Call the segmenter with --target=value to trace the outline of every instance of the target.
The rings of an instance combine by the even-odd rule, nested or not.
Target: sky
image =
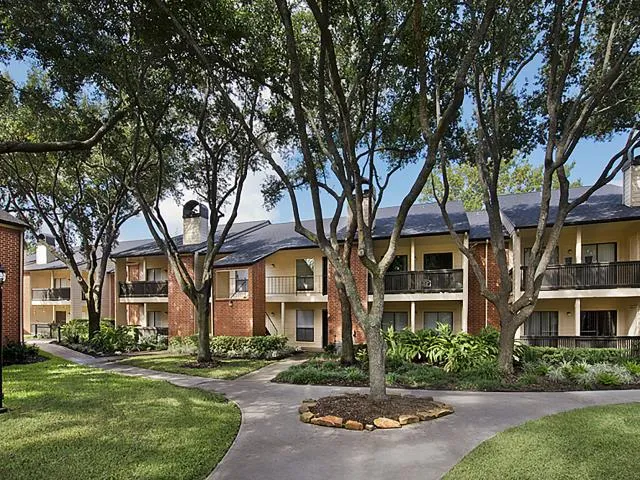
[[[598,142],[588,139],[582,141],[574,151],[571,161],[575,161],[575,167],[571,173],[571,179],[581,179],[583,185],[591,185],[598,177],[611,156],[621,149],[626,140],[626,134],[619,134],[606,141]],[[273,223],[293,221],[290,200],[285,196],[273,210],[267,210],[264,206],[260,187],[269,172],[259,172],[250,175],[246,182],[236,222],[259,220],[268,220]],[[392,178],[382,200],[381,207],[398,205],[407,191],[410,184],[416,177],[421,164],[417,162],[396,173]],[[178,234],[182,233],[182,206],[168,198],[161,206],[171,233]],[[122,227],[120,241],[151,238],[144,219],[140,216],[130,220]],[[10,62],[6,68],[12,78],[20,82],[25,78],[31,65],[22,62]],[[309,192],[299,192],[298,200],[302,219],[313,218]],[[543,149],[536,149],[528,158],[532,164],[538,165],[542,162]],[[189,192],[184,192],[182,204],[194,197]],[[622,184],[620,174],[612,183]]]

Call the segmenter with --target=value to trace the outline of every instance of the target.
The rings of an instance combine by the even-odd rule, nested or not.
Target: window
[[[524,256],[523,257],[523,266],[526,267],[530,265],[531,248],[525,248],[523,252]],[[553,251],[551,258],[548,265],[557,265],[559,262],[559,251],[557,246]],[[566,258],[565,261],[566,264]]]
[[[55,289],[68,288],[70,287],[70,282],[68,279],[62,278],[54,278],[54,287]]]
[[[592,263],[607,263],[616,261],[617,253],[616,243],[602,243],[598,244],[586,244],[582,245],[582,262],[587,264]]]
[[[610,311],[581,311],[580,336],[616,336],[617,320],[617,311],[612,310]]]
[[[390,326],[396,331],[402,330],[407,327],[408,323],[408,312],[384,312],[382,320],[382,328],[385,332]]]
[[[296,310],[296,341],[301,342],[314,342],[314,310]]]
[[[435,329],[438,324],[444,324],[449,325],[453,331],[453,312],[424,312],[424,317],[423,322],[424,329]]]
[[[524,327],[524,336],[558,336],[558,311],[534,311],[531,315],[525,322]]]
[[[296,291],[314,291],[314,259],[311,258],[307,259],[296,259]]]
[[[166,279],[162,268],[151,268],[146,270],[146,281],[152,282],[156,282],[165,281]]]
[[[453,253],[448,252],[446,253],[434,253],[424,254],[424,270],[453,269]]]
[[[167,327],[168,325],[166,313],[158,311],[147,311],[147,327]]]
[[[233,273],[235,273],[235,293],[244,293],[248,292],[248,270],[237,270]]]
[[[408,263],[407,262],[407,255],[397,255],[387,271],[392,272],[406,272]]]

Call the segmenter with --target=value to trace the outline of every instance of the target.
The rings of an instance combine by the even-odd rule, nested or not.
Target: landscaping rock
[[[306,411],[308,412],[303,412],[300,416],[300,420],[305,423],[310,423],[313,418],[314,418],[314,414],[312,412]]]
[[[304,399],[302,402],[303,404],[308,403],[313,403],[316,401],[313,399]]]
[[[371,424],[366,424],[364,428],[366,429],[364,430],[371,431],[375,430],[375,426]]]
[[[383,417],[379,417],[374,420],[374,424],[377,428],[384,429],[401,428],[401,424],[397,421],[389,418]]]
[[[400,415],[399,418],[399,423],[402,425],[406,425],[416,423],[420,421],[419,417],[415,415]]]
[[[301,414],[308,412],[309,412],[309,406],[308,406],[305,404],[304,404],[299,407],[298,412]]]
[[[305,401],[301,404],[304,406],[310,409],[318,405],[316,401]]]
[[[362,431],[364,428],[363,424],[354,420],[347,420],[344,426],[345,429],[350,430]]]
[[[342,427],[343,419],[340,417],[329,415],[328,416],[318,417],[313,418],[310,423],[321,426],[340,428]]]

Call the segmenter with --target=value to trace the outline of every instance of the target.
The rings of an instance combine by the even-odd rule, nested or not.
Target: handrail
[[[122,297],[163,297],[168,296],[168,281],[133,281],[131,282],[119,282],[119,295]]]
[[[319,294],[323,294],[323,276],[319,275],[291,275],[289,276],[268,276],[265,278],[266,284],[266,293],[271,295],[294,294],[308,294],[312,293]]]
[[[32,288],[32,300],[41,301],[63,301],[70,300],[71,296],[70,293],[70,287],[65,287],[61,288]]]
[[[576,289],[594,289],[628,287],[640,287],[640,261],[620,261],[622,262],[599,263],[586,263],[563,265],[549,265],[543,275],[541,290]],[[522,265],[521,270],[522,288],[526,287],[528,267]]]
[[[384,280],[385,293],[428,293],[451,292],[461,292],[463,289],[463,269],[435,269],[433,270],[398,272],[389,272],[385,275]]]
[[[265,312],[266,317],[269,321],[272,327],[273,327],[273,331],[275,331],[275,335],[280,335],[279,328],[278,328],[273,320],[267,312]],[[270,333],[269,329],[266,330]]]

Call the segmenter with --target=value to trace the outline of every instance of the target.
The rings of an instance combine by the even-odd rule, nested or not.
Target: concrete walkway
[[[558,412],[594,405],[640,402],[639,390],[541,393],[499,393],[408,390],[392,390],[395,394],[430,395],[455,407],[455,414],[433,421],[416,424],[397,430],[366,432],[353,432],[340,429],[320,428],[298,422],[297,409],[302,399],[365,390],[353,388],[272,384],[269,380],[279,372],[302,360],[291,359],[276,363],[234,381],[222,381],[160,372],[120,365],[74,352],[58,345],[39,343],[43,350],[75,362],[98,367],[123,374],[169,381],[176,385],[223,393],[241,407],[242,423],[234,444],[209,479],[275,480],[344,478],[374,480],[401,476],[403,480],[440,478],[478,444],[501,431],[529,420]]]

